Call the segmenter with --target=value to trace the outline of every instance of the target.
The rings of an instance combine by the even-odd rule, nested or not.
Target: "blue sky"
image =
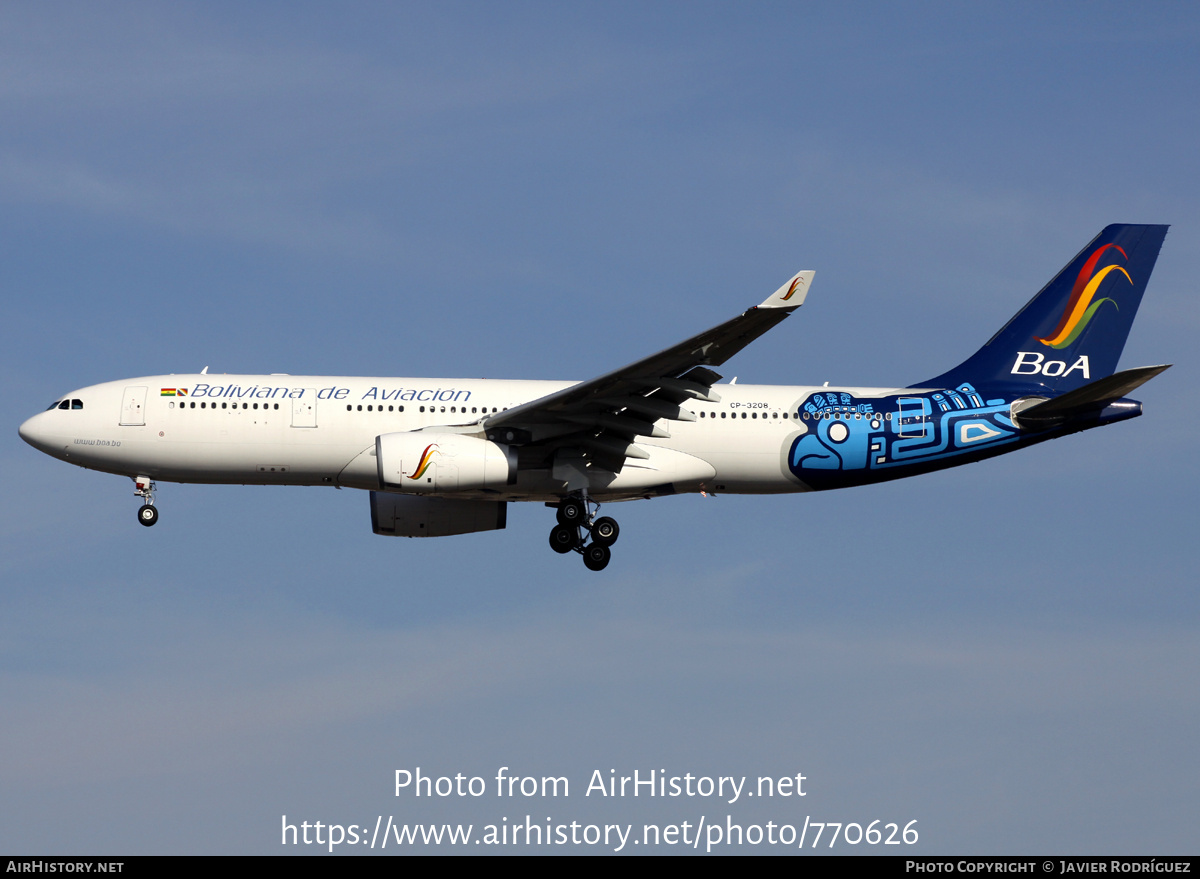
[[[1190,294],[1197,255],[1200,16],[1189,5],[733,4],[218,4],[10,5],[0,9],[0,400],[10,419],[0,450],[8,490],[0,511],[0,851],[278,853],[280,815],[344,823],[374,820],[492,822],[531,810],[566,820],[677,822],[727,812],[746,822],[920,820],[919,852],[1194,852],[1200,720],[1194,434],[1198,308]],[[1141,391],[1146,417],[973,466],[871,488],[787,498],[676,498],[618,506],[623,536],[603,576],[548,551],[549,510],[513,508],[507,531],[423,542],[373,536],[365,494],[318,489],[161,485],[159,526],[139,528],[129,483],[46,459],[18,440],[16,425],[70,388],[136,375],[191,371],[583,379],[664,347],[753,305],[801,267],[818,271],[806,307],[727,365],[740,382],[893,385],[923,380],[969,355],[1102,228],[1110,222],[1172,223],[1121,365],[1177,364]],[[591,771],[807,775],[810,795],[800,803],[568,802],[507,807],[493,799],[432,803],[392,797],[392,772],[419,765],[436,774],[567,774],[581,792]]]

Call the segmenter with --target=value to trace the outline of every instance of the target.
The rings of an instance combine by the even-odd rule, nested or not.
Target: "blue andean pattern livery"
[[[954,390],[862,400],[846,392],[826,392],[809,395],[800,408],[809,430],[794,441],[789,454],[789,468],[797,478],[817,489],[846,485],[850,471],[859,471],[859,482],[875,482],[907,475],[912,465],[932,463],[963,454],[975,454],[1017,441],[1019,431],[1009,415],[1011,401],[1002,397],[984,400],[970,383],[964,383]]]

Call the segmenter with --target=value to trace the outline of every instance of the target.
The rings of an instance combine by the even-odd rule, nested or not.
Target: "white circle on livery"
[[[831,425],[829,429],[829,437],[831,441],[838,443],[844,442],[849,437],[849,429],[846,424],[839,421]]]

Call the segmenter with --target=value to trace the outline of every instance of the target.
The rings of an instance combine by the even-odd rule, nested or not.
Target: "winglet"
[[[815,273],[811,270],[798,272],[768,298],[757,307],[761,308],[790,308],[797,307],[803,304]]]

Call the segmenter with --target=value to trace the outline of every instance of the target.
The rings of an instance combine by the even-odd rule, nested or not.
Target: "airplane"
[[[141,500],[137,521],[151,527],[160,517],[154,494],[158,482],[327,486],[367,490],[374,533],[418,538],[504,529],[508,502],[541,502],[557,511],[549,542],[557,553],[580,553],[587,568],[598,572],[608,564],[620,529],[613,517],[597,515],[601,503],[687,494],[767,494],[818,491],[882,482],[973,462],[1142,415],[1141,403],[1125,397],[1170,364],[1115,371],[1168,226],[1118,224],[1104,229],[974,355],[941,375],[906,386],[874,388],[721,383],[720,366],[803,305],[815,273],[799,271],[757,307],[651,356],[584,382],[265,375],[161,374],[93,385],[66,394],[19,426],[20,436],[36,449],[77,466],[130,477]]]

